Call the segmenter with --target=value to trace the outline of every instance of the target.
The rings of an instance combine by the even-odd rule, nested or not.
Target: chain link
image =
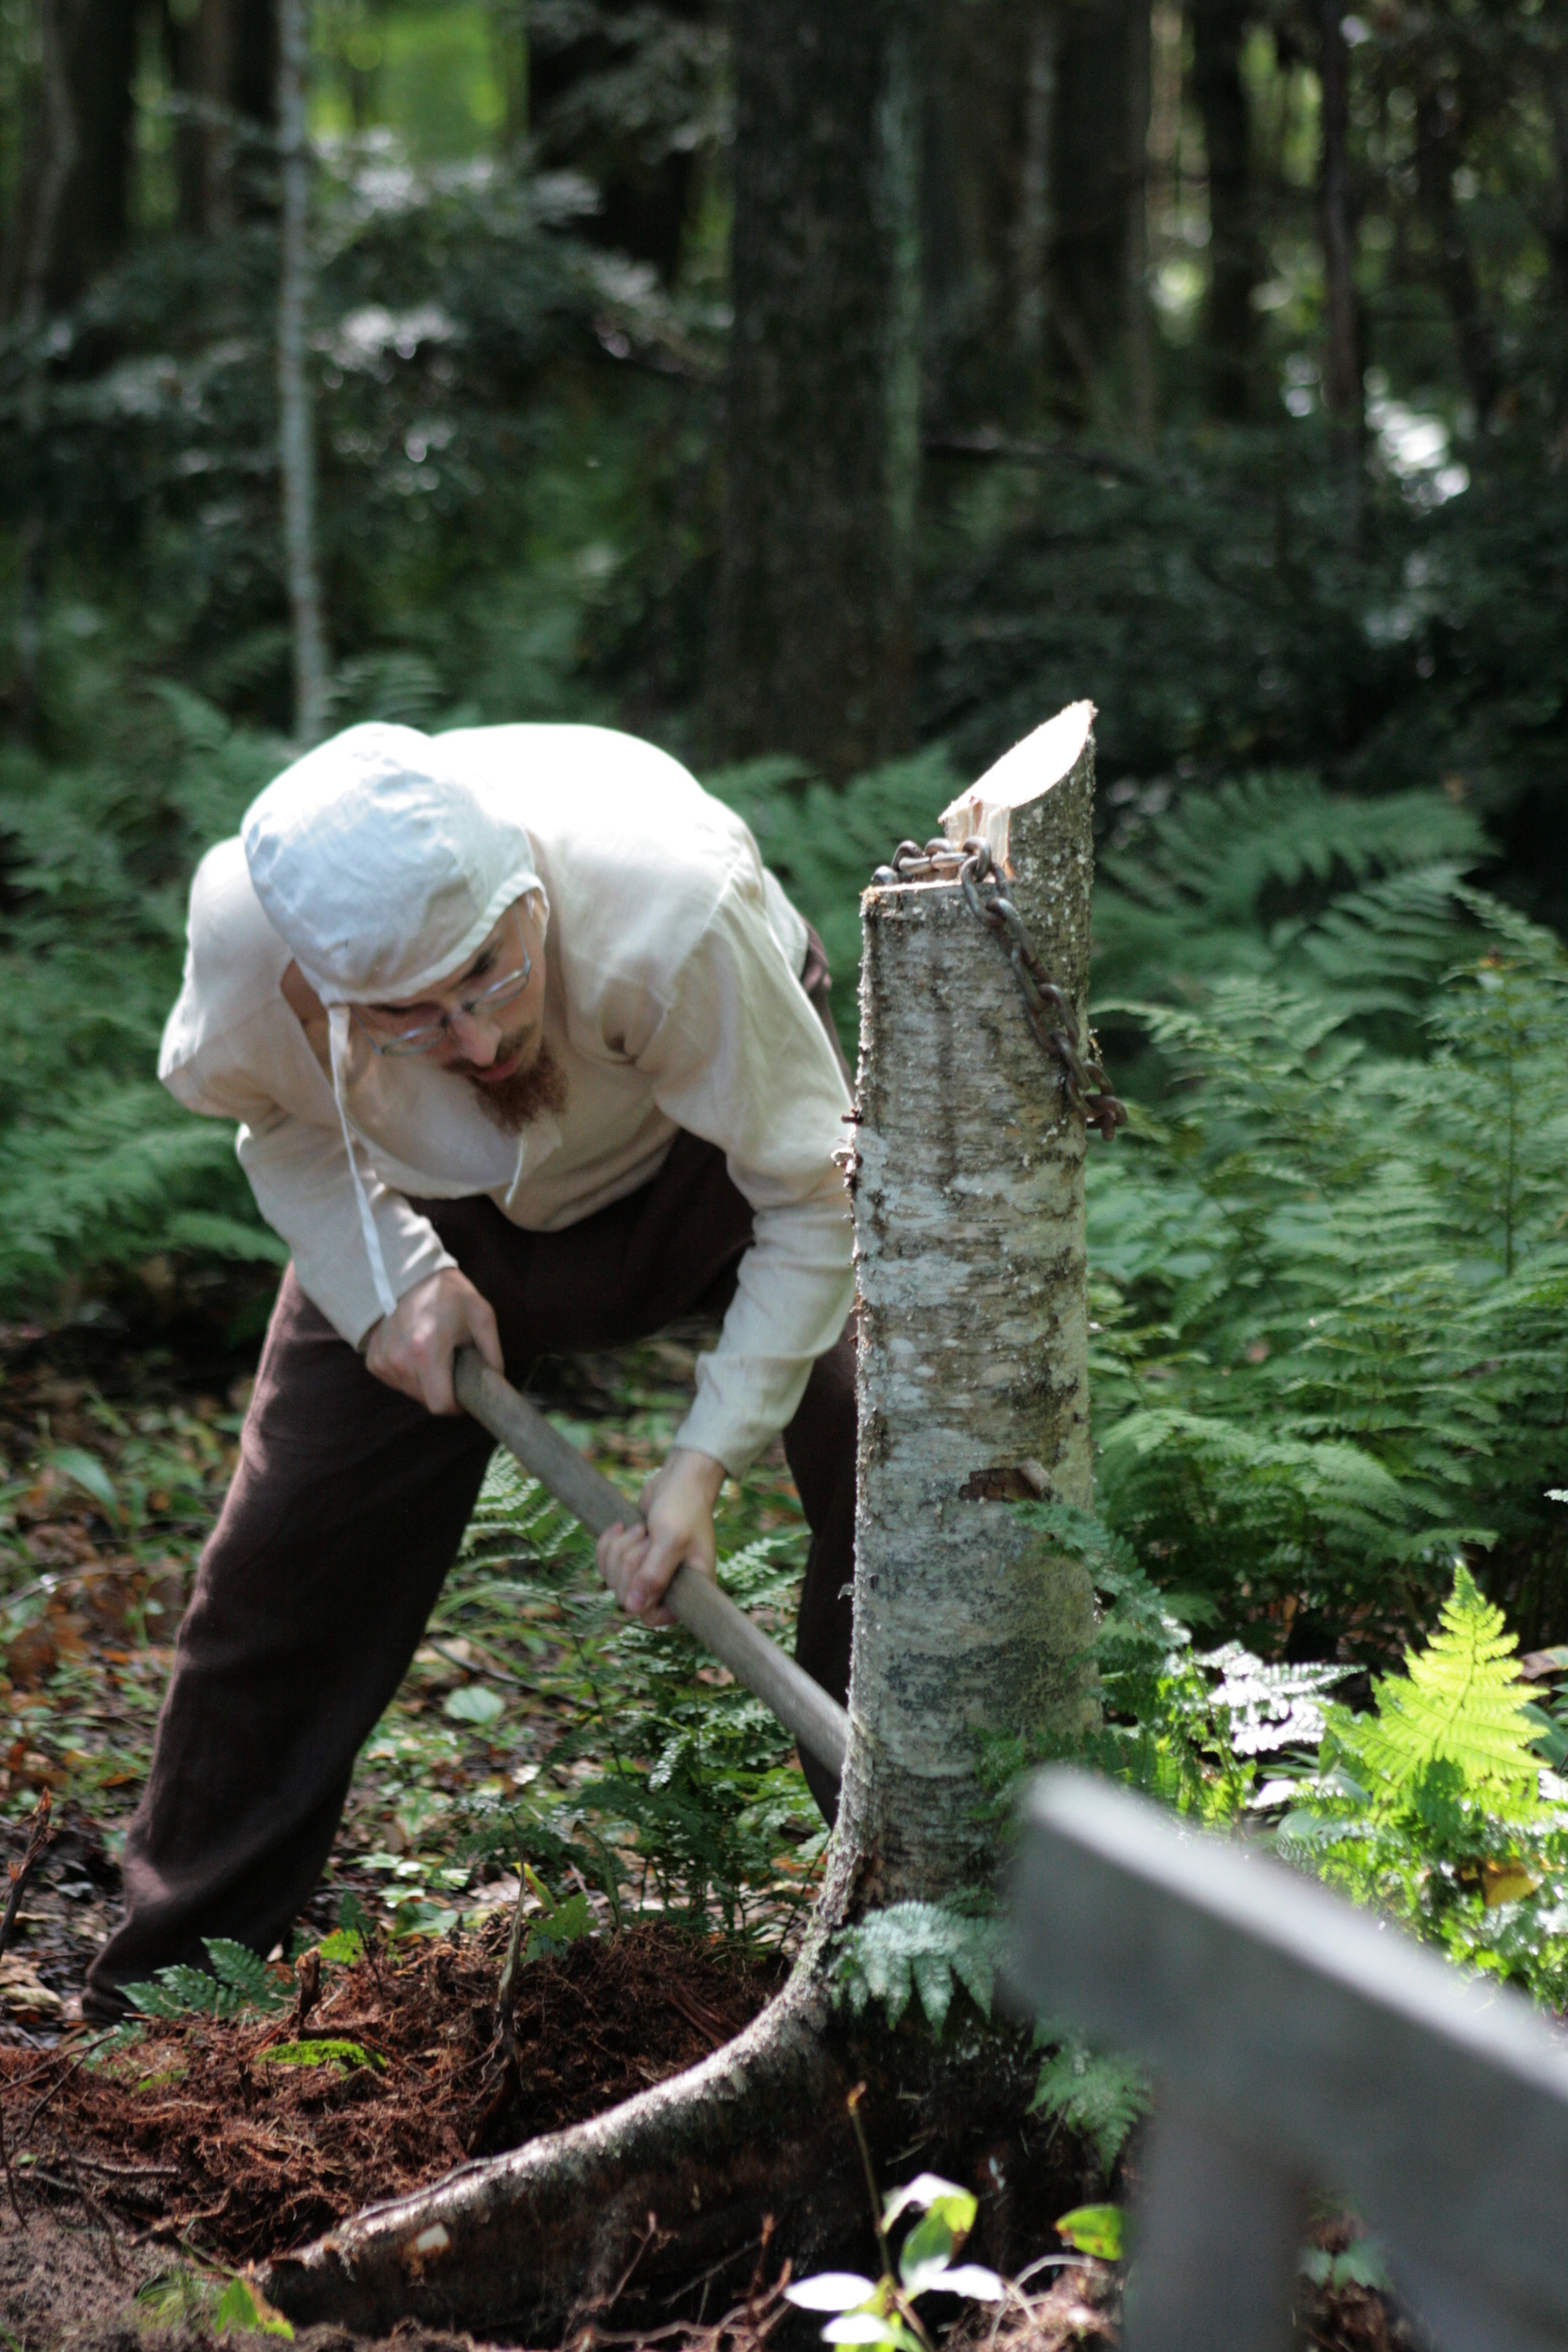
[[[970,909],[1002,944],[1014,974],[1029,1025],[1043,1051],[1060,1063],[1067,1098],[1108,1142],[1127,1118],[1126,1107],[1110,1089],[1091,1033],[1080,1030],[1074,1010],[1062,990],[1049,978],[984,839],[973,835],[956,847],[942,836],[921,845],[902,841],[889,864],[876,868],[871,880],[877,886],[926,879],[959,880]]]

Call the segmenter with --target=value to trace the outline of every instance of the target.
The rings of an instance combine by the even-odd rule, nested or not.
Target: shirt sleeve
[[[696,1400],[674,1442],[714,1455],[738,1476],[793,1417],[815,1361],[838,1338],[853,1300],[852,1228],[847,1190],[833,1154],[844,1142],[848,1094],[826,1035],[769,924],[760,883],[743,876],[730,886],[677,977],[672,1003],[639,1057],[659,1107],[677,1125],[721,1147],[731,1180],[753,1211],[753,1240],[740,1264],[737,1287],[714,1349],[698,1360]]]
[[[367,1255],[342,1135],[278,1111],[240,1124],[237,1151],[264,1219],[289,1246],[300,1288],[353,1347],[360,1347],[383,1312]],[[432,1273],[458,1265],[426,1219],[377,1177],[363,1153],[360,1167],[392,1290],[398,1298]]]

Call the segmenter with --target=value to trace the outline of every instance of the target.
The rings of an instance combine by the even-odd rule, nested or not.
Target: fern
[[[1092,2052],[1079,2038],[1053,2024],[1042,2023],[1037,2029],[1037,2039],[1058,2043],[1043,2061],[1031,2105],[1032,2111],[1042,2112],[1089,2138],[1094,2146],[1103,2172],[1109,2176],[1131,2130],[1152,2104],[1152,2089],[1146,2073],[1131,2054],[1116,2051]]]
[[[1278,1832],[1281,1853],[1359,1900],[1384,1908],[1436,1943],[1460,1965],[1506,1977],[1559,2009],[1568,1995],[1568,1788],[1542,1765],[1542,1748],[1561,1744],[1518,1677],[1515,1638],[1460,1566],[1431,1643],[1407,1655],[1405,1670],[1375,1683],[1373,1711],[1361,1716],[1331,1705],[1314,1769],[1266,1794],[1290,1806]]]
[[[203,1938],[211,1964],[211,1972],[181,1963],[161,1969],[151,1980],[127,1984],[123,1989],[127,2000],[141,2015],[172,2021],[200,2014],[227,2020],[251,2010],[270,2014],[290,2004],[293,1988],[274,1976],[264,1960],[250,1948],[227,1938]]]
[[[1379,1811],[1392,1811],[1411,1799],[1435,1767],[1450,1766],[1493,1813],[1533,1821],[1541,1816],[1536,1787],[1541,1761],[1533,1744],[1540,1733],[1527,1689],[1518,1681],[1517,1638],[1506,1632],[1501,1612],[1485,1601],[1462,1565],[1441,1612],[1440,1627],[1425,1650],[1406,1654],[1406,1674],[1384,1679],[1375,1685],[1376,1713],[1371,1719],[1335,1716],[1336,1744],[1370,1780]]]
[[[1206,961],[1181,969],[1186,933],[1169,935],[1173,1002],[1142,1001],[1134,1016],[1158,1055],[1165,1098],[1138,1110],[1121,1147],[1089,1164],[1089,1240],[1100,1324],[1093,1361],[1105,1515],[1163,1582],[1208,1596],[1228,1631],[1264,1651],[1289,1622],[1298,1646],[1327,1652],[1350,1622],[1376,1662],[1435,1612],[1456,1553],[1480,1566],[1494,1594],[1523,1609],[1530,1636],[1551,1639],[1568,1548],[1543,1499],[1558,1454],[1562,1394],[1568,1391],[1568,1244],[1560,1230],[1562,1148],[1568,1138],[1568,961],[1558,941],[1468,887],[1426,869],[1341,894],[1313,916],[1244,931],[1226,965],[1219,933],[1205,933]],[[1436,959],[1421,1014],[1396,1052],[1365,1016],[1415,1003]],[[1268,844],[1235,852],[1238,873],[1291,870]],[[1385,941],[1398,988],[1375,978]]]
[[[897,2024],[915,1997],[933,2033],[942,2034],[957,1986],[962,1986],[983,2015],[989,2017],[1000,1953],[1001,1923],[984,1912],[911,1900],[873,1912],[840,1934],[836,1946],[835,1997],[858,2017],[871,2002],[882,2007],[891,2026]]]
[[[709,774],[705,785],[746,820],[764,857],[821,937],[837,982],[832,1003],[842,1042],[853,1062],[858,1022],[855,981],[860,960],[859,899],[872,872],[906,836],[923,841],[938,830],[939,813],[959,791],[962,778],[941,746],[868,772],[838,790],[813,779],[795,761],[769,758]]]
[[[1174,809],[1141,825],[1132,841],[1104,855],[1095,911],[1098,989],[1191,1000],[1194,985],[1239,969],[1321,979],[1338,992],[1351,985],[1369,992],[1357,1010],[1391,1000],[1403,1010],[1461,954],[1467,927],[1451,888],[1462,866],[1486,855],[1486,841],[1475,816],[1430,792],[1413,791],[1361,801],[1331,796],[1316,777],[1276,770],[1184,795]],[[1287,902],[1316,899],[1319,918],[1284,914]]]

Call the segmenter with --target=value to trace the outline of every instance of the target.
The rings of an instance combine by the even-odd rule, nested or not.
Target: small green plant
[[[180,2263],[145,2282],[135,2295],[139,2317],[158,2326],[186,2326],[217,2335],[258,2333],[292,2341],[294,2327],[264,2300],[247,2278],[235,2273],[219,2280]]]
[[[702,1655],[686,1637],[626,1623],[597,1575],[589,1539],[534,1482],[500,1458],[492,1465],[465,1544],[464,1572],[437,1620],[437,1630],[472,1640],[502,1620],[515,1641],[517,1627],[575,1714],[551,1752],[547,1773],[479,1791],[464,1804],[468,1853],[515,1866],[518,1857],[557,1881],[572,1870],[607,1896],[615,1917],[652,1892],[667,1917],[701,1928],[716,1922],[739,1943],[770,1940],[803,1906],[825,1837],[786,1737],[768,1710],[740,1685],[710,1679]],[[801,1528],[771,1529],[731,1550],[721,1564],[726,1587],[749,1608],[779,1620],[792,1614],[804,1547]]]
[[[143,2017],[175,2020],[200,2013],[227,2020],[247,2010],[269,2014],[288,2006],[294,1996],[291,1982],[274,1974],[266,1962],[252,1950],[227,1938],[203,1938],[211,1964],[211,1973],[180,1963],[158,1970],[153,1979],[125,1985],[126,2000]]]
[[[1125,2210],[1113,2202],[1080,2206],[1059,2217],[1054,2225],[1061,2239],[1078,2251],[1108,2263],[1120,2263],[1123,2258],[1126,2242]]]
[[[580,1891],[563,1898],[557,1898],[535,1871],[524,1862],[521,1873],[524,1885],[541,1906],[531,1923],[521,1953],[523,1966],[550,1955],[572,1942],[594,1933],[595,1924],[585,1894]]]
[[[1107,2180],[1132,2128],[1151,2106],[1152,2093],[1148,2076],[1137,2061],[1124,2052],[1093,2052],[1076,2035],[1059,2025],[1040,2025],[1037,2038],[1055,2044],[1044,2060],[1031,2105],[1032,2110],[1051,2116],[1091,2141]]]
[[[974,2221],[978,2205],[973,2194],[932,2173],[922,2173],[904,2187],[880,2199],[858,2109],[863,2084],[849,2095],[848,2109],[866,2174],[881,2273],[876,2281],[856,2273],[824,2273],[796,2282],[784,2289],[785,2299],[801,2309],[832,2315],[820,2333],[825,2343],[888,2347],[890,2352],[933,2352],[931,2336],[915,2306],[922,2296],[933,2293],[988,2302],[1003,2301],[1008,2290],[995,2273],[981,2265],[954,2261]],[[887,2234],[903,2216],[917,2211],[921,2218],[907,2231],[894,2261]]]
[[[1512,1980],[1556,2010],[1568,1999],[1568,1787],[1544,1764],[1542,1748],[1561,1755],[1561,1726],[1536,1706],[1518,1675],[1515,1638],[1461,1564],[1430,1643],[1406,1654],[1405,1671],[1378,1680],[1372,1710],[1361,1716],[1331,1705],[1314,1768],[1266,1793],[1289,1807],[1277,1832],[1281,1853],[1357,1899],[1388,1911],[1464,1966]]]
[[[962,1987],[983,2016],[990,2017],[1002,1928],[989,1903],[979,1897],[969,1907],[909,1900],[869,1914],[839,1934],[836,1951],[835,2001],[845,2002],[858,2018],[873,2001],[884,2008],[889,2025],[896,2026],[915,1997],[932,2032],[941,2036],[957,1988]]]
[[[260,2053],[264,2063],[270,2065],[300,2066],[329,2064],[339,2074],[346,2074],[361,2067],[384,2072],[386,2062],[379,2053],[368,2050],[353,2040],[330,2037],[297,2040],[273,2045]]]
[[[1381,2243],[1371,2236],[1362,2236],[1338,2254],[1313,2245],[1303,2251],[1299,2265],[1300,2273],[1319,2288],[1333,2293],[1352,2285],[1386,2293],[1392,2285]]]

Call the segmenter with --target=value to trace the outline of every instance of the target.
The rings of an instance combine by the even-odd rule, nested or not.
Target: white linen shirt
[[[466,1080],[425,1057],[378,1057],[355,1025],[343,1099],[392,1287],[398,1297],[454,1260],[407,1197],[488,1197],[520,1228],[558,1232],[630,1192],[655,1175],[682,1128],[722,1148],[729,1174],[753,1211],[753,1233],[716,1347],[698,1361],[698,1395],[674,1442],[710,1453],[738,1475],[793,1416],[816,1358],[837,1339],[853,1298],[848,1199],[834,1154],[848,1097],[836,1056],[799,981],[806,931],[742,824],[663,751],[616,731],[576,725],[516,725],[450,731],[437,740],[463,780],[527,833],[549,901],[544,1033],[568,1083],[565,1108],[508,1136],[488,1118]],[[300,1286],[345,1339],[358,1348],[381,1314],[329,1075],[279,989],[290,951],[262,914],[237,837],[208,852],[193,880],[184,983],[164,1030],[158,1075],[185,1108],[239,1122],[237,1151],[263,1215],[290,1248]]]

